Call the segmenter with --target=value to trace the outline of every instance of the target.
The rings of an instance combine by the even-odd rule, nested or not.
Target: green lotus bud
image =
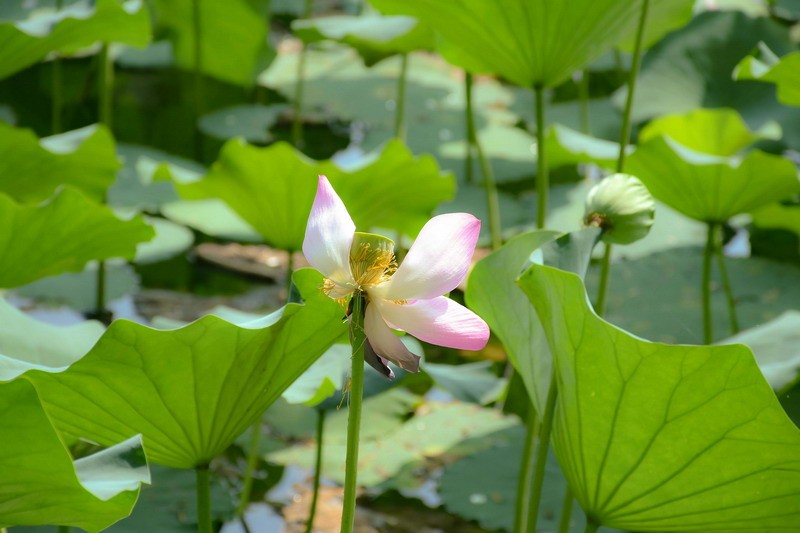
[[[584,222],[585,226],[596,226],[602,229],[602,240],[608,243],[621,244],[629,244],[641,239],[647,235],[654,220],[655,203],[649,191],[639,179],[630,175],[618,173],[607,177],[591,189],[587,195]]]

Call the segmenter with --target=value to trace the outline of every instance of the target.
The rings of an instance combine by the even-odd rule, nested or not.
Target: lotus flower
[[[387,365],[387,360],[408,371],[417,372],[419,368],[419,357],[409,351],[392,329],[403,330],[425,342],[459,349],[476,350],[483,348],[488,340],[489,328],[483,320],[465,307],[442,295],[456,288],[467,274],[480,229],[480,221],[470,214],[456,213],[437,216],[427,222],[400,265],[395,262],[394,243],[385,237],[355,232],[355,226],[343,203],[324,176],[319,176],[318,187],[306,230],[303,251],[308,262],[326,277],[322,289],[328,295],[344,304],[356,293],[364,294],[367,302],[364,320],[366,339],[365,360],[391,380],[393,373]]]

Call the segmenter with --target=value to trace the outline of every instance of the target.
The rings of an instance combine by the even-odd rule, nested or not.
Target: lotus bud
[[[618,173],[607,177],[591,189],[587,195],[584,222],[585,226],[595,226],[601,228],[603,242],[617,244],[629,244],[643,238],[647,235],[654,220],[655,202],[649,191],[639,179],[627,174]]]

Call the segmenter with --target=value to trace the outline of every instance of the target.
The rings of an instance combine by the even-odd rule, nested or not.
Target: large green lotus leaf
[[[60,10],[42,13],[38,12],[23,21],[0,21],[0,48],[4,51],[0,60],[0,80],[37,62],[53,51],[70,54],[98,42],[124,43],[139,47],[147,45],[151,38],[150,17],[141,0],[99,0],[74,2]]]
[[[640,1],[634,0],[579,0],[568,3],[554,3],[547,0],[421,0],[414,2],[399,0],[372,0],[373,5],[387,13],[411,15],[428,24],[443,38],[438,51],[449,61],[474,73],[495,73],[521,86],[531,87],[535,84],[555,86],[615,45],[626,35],[632,22],[638,19]]]
[[[275,104],[267,106],[259,104],[250,104],[248,105],[239,105],[219,110],[201,117],[198,124],[200,129],[208,135],[219,139],[226,140],[239,136],[243,137],[247,142],[265,144],[273,141],[273,137],[268,131],[277,122],[280,116],[290,107],[286,104]]]
[[[95,200],[101,200],[114,180],[120,165],[115,152],[114,141],[107,129],[101,125],[90,126],[62,134],[40,139],[30,130],[18,128],[0,123],[0,191],[19,201],[28,202],[42,201],[50,197],[59,185],[73,185]]]
[[[219,158],[203,181],[178,186],[180,194],[187,199],[219,198],[223,200],[271,246],[287,250],[301,250],[308,217],[317,187],[317,174],[327,175],[358,227],[365,230],[376,227],[398,230],[409,235],[416,235],[436,207],[455,193],[453,176],[441,174],[434,159],[428,156],[415,158],[400,141],[391,141],[382,151],[357,170],[343,171],[329,161],[317,162],[309,159],[286,143],[278,143],[266,148],[253,147],[239,140],[232,140],[223,147]]]
[[[741,113],[746,122],[756,128],[771,120],[778,120],[784,131],[784,143],[790,146],[800,146],[800,109],[783,106],[776,100],[774,88],[764,83],[749,80],[737,81],[730,76],[737,64],[762,41],[779,53],[785,53],[793,47],[788,31],[778,23],[766,17],[750,17],[740,12],[707,12],[699,14],[685,27],[670,34],[650,49],[643,60],[641,72],[634,96],[633,115],[635,122],[665,114],[684,113],[700,108],[733,108]],[[625,89],[615,95],[619,108],[624,105]]]
[[[160,331],[124,320],[115,321],[87,355],[59,375],[36,371],[26,374],[34,383],[55,425],[66,434],[106,444],[141,432],[151,461],[176,468],[190,468],[209,461],[220,453],[257,419],[270,404],[344,332],[341,306],[320,292],[321,276],[309,268],[295,273],[295,281],[306,300],[305,305],[289,304],[278,312],[241,327],[210,315],[179,329]]]
[[[722,344],[746,344],[752,349],[761,370],[770,385],[775,389],[779,389],[795,379],[800,369],[800,311],[791,310],[785,312],[776,319],[741,332],[719,343]]]
[[[4,325],[4,332],[0,339],[0,382],[12,380],[29,369],[39,369],[55,372],[62,371],[86,354],[103,333],[105,327],[98,321],[87,321],[69,326],[55,326],[41,322],[30,317],[10,304],[4,299],[0,298],[0,320]]]
[[[0,224],[5,230],[0,237],[0,249],[5,251],[0,266],[0,287],[9,288],[26,284],[46,276],[82,270],[88,261],[116,257],[133,258],[137,244],[152,238],[155,232],[139,215],[129,220],[121,220],[107,207],[91,201],[78,191],[68,188],[63,190],[46,203],[39,205],[18,204],[0,193]]]
[[[763,61],[751,55],[744,58],[737,67],[734,75],[737,80],[757,80],[771,82],[777,85],[777,94],[778,100],[787,105],[800,106],[800,52],[794,52],[778,58],[765,46]]]
[[[800,191],[800,180],[795,166],[789,159],[755,150],[740,159],[728,159],[692,151],[680,145],[668,137],[660,136],[640,144],[636,150],[627,160],[626,172],[637,176],[647,187],[655,198],[688,216],[697,220],[709,222],[724,222],[732,217],[792,196]]]
[[[503,344],[510,360],[521,377],[535,407],[541,412],[544,407],[551,374],[552,361],[539,319],[525,296],[516,286],[515,281],[536,252],[542,260],[583,274],[589,259],[596,235],[596,229],[567,235],[554,242],[559,233],[543,230],[525,233],[509,241],[499,250],[484,258],[475,265],[470,276],[465,298],[469,306],[485,320]]]
[[[768,123],[757,132],[751,132],[738,112],[732,109],[721,108],[717,109],[697,109],[685,114],[668,115],[656,118],[641,130],[638,142],[643,143],[659,136],[667,136],[684,146],[698,152],[721,156],[731,156],[755,142],[762,139],[779,139],[781,134],[780,126],[775,123]]]
[[[746,346],[673,346],[648,342],[615,327],[597,317],[591,309],[581,280],[575,275],[535,264],[518,280],[542,320],[556,363],[559,391],[553,430],[554,449],[574,495],[588,515],[602,525],[637,531],[788,531],[800,528],[800,460],[800,432],[787,417],[756,365],[751,351]]]
[[[402,16],[381,16],[377,15],[359,16],[350,16],[342,15],[303,20],[297,20],[292,23],[292,31],[307,44],[327,40],[337,41],[352,47],[357,50],[367,66],[371,66],[381,60],[392,55],[406,53],[418,50],[433,50],[435,45],[434,35],[430,28],[412,17]]]
[[[151,482],[139,436],[134,436],[124,442],[91,456],[73,462],[68,451],[49,419],[33,386],[27,380],[17,380],[0,386],[0,515],[0,527],[16,525],[60,525],[80,527],[90,532],[96,532],[129,515],[138,497],[140,484]]]
[[[223,81],[248,87],[253,84],[257,75],[267,66],[273,55],[267,43],[267,23],[247,0],[230,0],[223,2],[204,0],[197,2],[190,0],[154,0],[153,7],[157,21],[157,31],[166,35],[172,41],[177,65],[186,70],[193,70],[195,63],[193,16],[193,6],[196,2],[200,7],[201,41],[201,66],[203,73]]]

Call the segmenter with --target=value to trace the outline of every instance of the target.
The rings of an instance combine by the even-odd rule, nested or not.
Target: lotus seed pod
[[[587,195],[584,222],[585,226],[596,226],[602,229],[602,240],[607,243],[622,244],[629,244],[643,238],[647,235],[654,220],[655,203],[649,191],[639,179],[627,174],[618,173],[607,177],[591,189]]]

